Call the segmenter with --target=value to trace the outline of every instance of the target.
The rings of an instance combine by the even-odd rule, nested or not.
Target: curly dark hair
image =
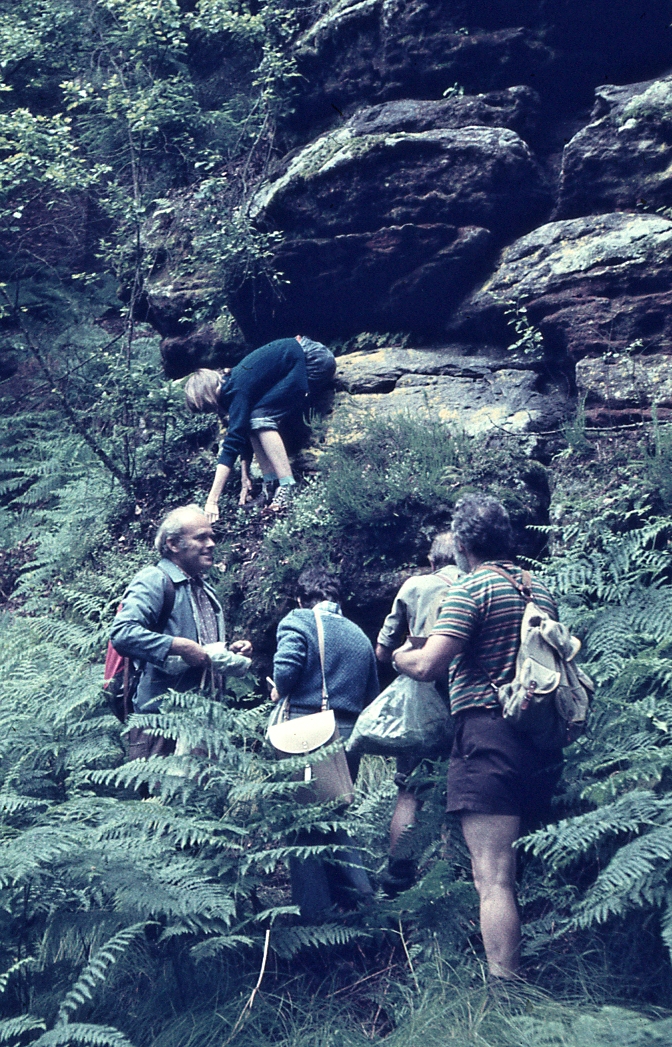
[[[299,574],[296,585],[296,598],[300,599],[303,607],[310,608],[322,600],[329,600],[340,604],[341,596],[339,582],[335,575],[321,567],[307,567]]]
[[[509,515],[503,504],[492,496],[481,494],[472,494],[464,497],[456,504],[451,527],[452,532],[455,536],[468,551],[484,560],[507,558],[511,556],[513,548],[513,534]]]

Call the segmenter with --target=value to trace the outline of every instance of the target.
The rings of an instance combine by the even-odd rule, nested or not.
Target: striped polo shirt
[[[515,673],[515,663],[520,640],[520,628],[525,607],[524,599],[509,581],[497,573],[485,562],[449,589],[440,609],[432,634],[446,635],[467,641],[464,651],[452,661],[448,671],[451,714],[475,707],[495,708],[499,705],[488,674],[496,686],[511,682]],[[547,588],[533,577],[532,586],[533,597],[538,606],[557,619],[556,605]],[[518,582],[522,582],[522,570],[509,561],[491,561],[505,570]]]

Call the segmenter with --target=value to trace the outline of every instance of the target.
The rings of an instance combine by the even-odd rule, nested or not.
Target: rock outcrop
[[[283,236],[271,259],[282,280],[274,285],[263,275],[245,278],[227,300],[248,345],[302,332],[329,342],[365,332],[407,332],[411,346],[435,345],[418,370],[410,353],[395,357],[387,378],[380,377],[375,353],[361,359],[370,388],[352,386],[358,355],[343,358],[336,410],[425,411],[477,433],[489,425],[515,430],[554,428],[577,384],[587,393],[589,410],[648,411],[672,347],[672,221],[655,211],[672,206],[672,37],[666,0],[614,8],[609,0],[567,0],[555,5],[537,0],[343,0],[327,5],[299,5],[294,55],[300,75],[293,103],[279,121],[277,139],[287,154],[276,159],[248,203],[248,214],[259,229]],[[233,363],[242,348],[229,337],[235,325],[207,312],[216,297],[208,273],[174,275],[175,260],[189,253],[189,190],[160,233],[168,244],[144,290],[145,315],[164,336],[163,355],[171,375],[181,374],[201,362]],[[518,338],[511,326],[513,304],[543,334],[543,350],[516,359],[506,349]],[[643,369],[635,394],[623,375],[619,395],[609,393],[620,357],[631,361],[634,352]],[[430,364],[433,352],[446,359],[445,368]]]
[[[578,362],[576,369],[576,378],[579,394],[584,398],[586,414],[593,424],[614,426],[622,422],[631,422],[652,417],[652,405],[656,405],[656,412],[659,419],[670,419],[672,415],[672,355],[655,354],[642,356],[641,346],[634,346],[629,352],[611,352],[599,357],[587,357]]]
[[[517,85],[505,90],[473,95],[459,94],[439,100],[401,99],[357,110],[344,125],[357,134],[388,134],[401,132],[416,133],[432,130],[473,126],[501,127],[513,130],[525,140],[534,133],[539,119],[540,99],[536,91],[524,85]]]
[[[456,304],[484,271],[496,247],[532,224],[549,209],[550,198],[530,149],[515,132],[503,127],[468,126],[419,131],[364,133],[357,128],[409,121],[409,107],[398,106],[360,113],[349,125],[322,136],[288,161],[285,170],[263,186],[251,202],[250,213],[258,225],[287,233],[274,262],[287,279],[280,299],[255,281],[243,286],[231,302],[237,320],[250,341],[262,341],[274,331],[309,328],[312,335],[324,339],[365,329],[408,329],[436,334]],[[438,104],[432,110],[414,111],[414,120],[438,120],[447,108]],[[474,108],[492,109],[481,99]],[[453,117],[460,111],[455,105],[448,110]]]
[[[279,292],[268,284],[248,282],[232,297],[231,305],[249,340],[260,344],[277,336],[277,332],[306,332],[322,340],[367,330],[413,330],[430,334],[441,330],[457,301],[483,276],[494,253],[493,238],[488,230],[475,226],[460,227],[444,224],[411,224],[383,227],[370,232],[309,239],[288,239],[276,253],[275,262],[287,281]]]
[[[505,128],[472,126],[415,132],[360,133],[352,125],[323,135],[290,160],[285,171],[264,185],[250,203],[249,214],[259,225],[289,231],[300,229],[305,236],[320,236],[369,231],[388,225],[419,224],[439,221],[456,225],[471,224],[489,228],[500,238],[507,238],[535,224],[551,202],[530,149],[516,133]]]
[[[571,110],[589,104],[593,88],[600,83],[630,81],[658,74],[670,60],[669,11],[662,0],[654,0],[641,10],[634,4],[621,4],[617,10],[608,0],[569,0],[550,6],[540,0],[461,2],[450,0],[342,0],[303,32],[295,50],[302,79],[291,125],[299,132],[308,125],[321,127],[339,111],[348,114],[365,100],[370,103],[399,98],[437,98],[456,81],[469,93],[500,89],[526,82],[541,92],[549,120],[565,118]]]
[[[371,416],[387,418],[404,413],[416,420],[440,421],[454,430],[478,436],[496,427],[510,434],[557,429],[566,413],[569,393],[566,383],[550,381],[543,373],[537,373],[528,361],[513,358],[466,356],[454,345],[430,350],[384,349],[373,352],[354,353],[338,359],[333,425],[355,435],[364,431]]]
[[[598,88],[591,122],[574,136],[564,149],[556,217],[562,218],[643,206],[652,211],[672,204],[672,76],[655,81],[621,86],[608,85]]]
[[[456,340],[505,344],[514,341],[504,315],[509,302],[525,303],[530,320],[541,328],[548,356],[563,367],[584,356],[619,350],[641,338],[649,350],[672,348],[672,221],[658,215],[616,213],[556,222],[542,226],[505,249],[490,279],[461,306],[449,327],[449,335]]]

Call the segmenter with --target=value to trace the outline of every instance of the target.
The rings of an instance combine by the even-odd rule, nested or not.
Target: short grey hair
[[[161,522],[157,531],[154,542],[155,549],[164,558],[169,551],[168,541],[172,539],[180,539],[183,531],[185,514],[198,513],[205,516],[203,509],[198,505],[193,503],[186,506],[177,507],[168,513]]]
[[[430,562],[434,568],[440,568],[451,564],[455,564],[455,550],[454,535],[449,531],[437,534],[433,540],[428,556]]]
[[[513,547],[513,533],[508,512],[500,501],[492,496],[477,493],[468,495],[458,501],[455,508],[451,529],[454,536],[467,550],[483,560],[487,560],[510,557]]]

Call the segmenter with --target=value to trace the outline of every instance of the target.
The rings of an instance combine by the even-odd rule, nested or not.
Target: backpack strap
[[[173,580],[163,569],[159,568],[162,574],[163,594],[163,600],[160,615],[152,632],[163,633],[174,608],[175,598],[175,586]],[[124,711],[127,717],[131,710],[129,700],[130,678],[130,659],[127,655],[124,659],[123,682],[123,693]]]
[[[324,631],[321,617],[316,607],[312,607],[315,619],[317,632],[321,668],[322,682],[322,712],[329,708],[327,685],[325,673],[325,652]]]
[[[508,572],[502,568],[488,562],[487,566],[491,570],[499,575],[509,581],[523,599],[528,603],[533,601],[532,586],[532,576],[527,570],[522,570],[522,579],[520,583]]]
[[[509,581],[526,603],[530,603],[533,601],[532,586],[532,575],[527,571],[523,569],[521,582],[519,582],[508,572],[502,568],[488,562],[487,567],[491,570],[499,575]],[[485,666],[480,662],[476,662],[476,664],[488,679],[490,685],[493,691],[498,695],[499,689],[494,679]]]
[[[158,633],[163,633],[174,608],[175,598],[175,586],[171,577],[159,567],[162,572],[163,578],[163,602],[161,611],[154,631]]]

